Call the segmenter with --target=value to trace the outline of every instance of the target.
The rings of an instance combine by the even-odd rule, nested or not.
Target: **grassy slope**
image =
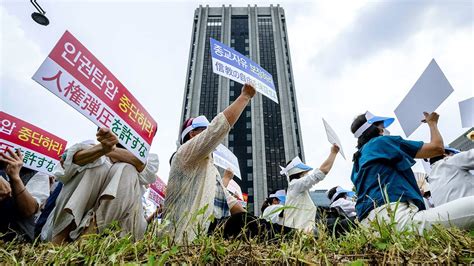
[[[68,245],[56,247],[48,243],[25,244],[16,242],[0,243],[0,264],[61,264],[80,263],[90,264],[94,263],[111,264],[135,263],[142,264],[185,263],[189,264],[216,263],[222,264],[233,263],[272,264],[276,263],[341,264],[352,264],[357,265],[373,263],[453,263],[474,264],[474,231],[470,233],[453,228],[449,229],[435,227],[421,236],[408,232],[396,232],[393,225],[375,224],[370,228],[360,228],[336,239],[330,231],[321,226],[319,237],[301,234],[288,239],[282,239],[272,242],[259,242],[255,239],[225,240],[218,236],[202,236],[188,246],[178,246],[170,244],[170,240],[166,238],[158,238],[155,233],[161,226],[155,224],[142,240],[134,243],[127,237],[118,237],[118,230],[112,227],[102,234],[85,236],[80,240]]]

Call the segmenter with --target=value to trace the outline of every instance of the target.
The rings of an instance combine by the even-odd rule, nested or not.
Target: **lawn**
[[[356,227],[344,235],[336,237],[331,229],[319,223],[319,232],[317,236],[300,234],[271,241],[265,241],[243,237],[239,239],[225,240],[218,234],[210,236],[205,235],[199,236],[191,245],[175,246],[169,237],[157,237],[156,231],[161,230],[162,225],[152,224],[144,238],[137,242],[131,241],[130,237],[118,237],[117,228],[112,226],[103,233],[84,236],[76,242],[62,246],[54,246],[49,243],[38,243],[28,244],[16,242],[0,242],[0,264],[22,264],[26,265],[39,264],[137,264],[161,265],[171,263],[188,264],[271,264],[279,263],[290,264],[343,264],[358,265],[379,263],[404,264],[474,264],[474,231],[468,232],[454,228],[446,229],[438,225],[421,235],[407,231],[401,232],[394,230],[393,224],[374,224],[369,228]]]

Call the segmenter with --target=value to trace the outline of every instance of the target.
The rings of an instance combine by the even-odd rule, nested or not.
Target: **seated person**
[[[117,147],[118,141],[117,137],[109,128],[100,128],[96,134],[99,144],[94,145],[92,141],[75,144],[67,150],[63,164],[56,164],[54,174],[56,178],[63,183],[63,187],[57,199],[55,209],[51,214],[53,223],[51,236],[53,243],[58,244],[74,240],[83,234],[101,232],[112,222],[117,221],[121,229],[121,236],[131,232],[133,239],[137,240],[143,237],[147,225],[143,212],[141,198],[144,192],[143,186],[155,182],[159,163],[157,154],[149,154],[146,165],[143,163],[130,152],[125,149]]]
[[[439,206],[457,199],[470,196],[474,196],[474,176],[471,171],[474,170],[474,149],[463,152],[450,148],[445,148],[445,152],[443,155],[436,157],[430,159],[431,167],[432,169],[429,176],[431,195],[434,206]]]
[[[28,169],[23,167],[23,157],[20,150],[13,151],[12,149],[7,149],[6,153],[0,153],[0,214],[0,234],[4,234],[2,239],[7,240],[11,240],[18,235],[22,240],[34,241],[34,234],[35,218],[39,215],[41,206],[49,195],[49,179],[48,175]]]
[[[398,136],[389,136],[386,128],[395,120],[391,118],[374,116],[369,111],[356,117],[351,126],[351,131],[357,139],[357,146],[358,150],[353,156],[353,167],[351,179],[356,188],[357,199],[356,208],[358,219],[364,225],[383,222],[388,223],[394,223],[397,230],[413,230],[417,233],[423,234],[424,229],[429,229],[435,224],[440,224],[444,226],[456,226],[462,229],[470,230],[474,225],[474,197],[469,197],[458,199],[449,203],[426,210],[423,198],[411,168],[415,163],[414,158],[431,158],[444,154],[443,140],[437,126],[439,117],[437,113],[424,113],[425,118],[423,122],[427,123],[430,129],[430,143],[419,141],[406,140]]]
[[[256,92],[253,86],[245,84],[239,97],[221,113],[214,118],[210,124],[204,116],[188,119],[183,123],[180,141],[181,145],[171,159],[171,166],[163,211],[163,218],[169,222],[168,226],[161,234],[171,235],[174,241],[180,244],[193,241],[199,233],[206,234],[209,228],[211,215],[217,218],[222,218],[227,211],[231,214],[245,213],[245,211],[235,198],[230,195],[221,185],[222,181],[219,173],[213,162],[212,153],[228,134],[231,128],[235,123]]]
[[[323,162],[319,169],[317,169],[309,175],[308,172],[314,169],[303,163],[299,157],[294,158],[280,173],[287,176],[289,185],[288,186],[285,206],[289,207],[284,210],[284,226],[301,230],[308,233],[312,233],[315,228],[316,207],[313,202],[310,196],[309,191],[313,186],[325,178],[332,167],[339,149],[338,145],[333,145],[331,148],[330,154],[327,159]]]
[[[275,193],[269,195],[269,196],[266,200],[266,202],[268,206],[263,210],[262,214],[262,218],[272,223],[283,225],[283,207],[285,203],[285,194],[286,194],[284,190],[278,190],[280,191],[275,191]]]
[[[357,214],[355,210],[355,205],[356,205],[355,201],[352,200],[352,197],[356,194],[352,191],[346,190],[339,186],[335,187],[331,188],[333,189],[328,190],[327,195],[329,199],[331,202],[330,207],[333,208],[339,207],[343,210],[345,215],[349,218],[355,217]]]

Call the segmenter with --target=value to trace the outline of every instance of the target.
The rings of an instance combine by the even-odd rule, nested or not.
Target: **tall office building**
[[[280,167],[297,155],[304,160],[303,146],[296,99],[284,10],[280,6],[260,7],[255,6],[241,7],[224,6],[220,7],[199,6],[194,13],[191,41],[181,117],[181,122],[190,117],[204,115],[210,120],[223,110],[239,96],[242,85],[213,73],[209,38],[213,38],[232,47],[236,50],[255,61],[272,75],[279,100],[279,104],[258,93],[246,108],[224,143],[238,157],[242,176],[242,180],[234,178],[241,187],[244,193],[248,193],[248,210],[256,214],[260,214],[260,206],[271,191],[288,187],[286,178],[280,175]]]

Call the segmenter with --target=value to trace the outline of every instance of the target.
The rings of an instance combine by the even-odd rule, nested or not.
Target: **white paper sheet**
[[[324,118],[323,117],[323,122],[326,132],[328,140],[331,144],[336,144],[338,145],[340,149],[339,152],[345,160],[346,158],[343,152],[342,145],[337,135],[330,125],[328,124]]]
[[[438,65],[434,59],[432,59],[428,66],[402,101],[394,111],[397,118],[406,136],[410,136],[421,124],[424,117],[423,112],[433,113],[441,104],[454,90]]]
[[[220,144],[213,153],[214,163],[215,165],[220,167],[224,169],[230,168],[233,171],[234,175],[241,179],[241,175],[238,160],[236,156],[226,147],[224,145]]]
[[[461,118],[462,127],[465,128],[469,128],[474,127],[474,96],[463,101],[459,102],[459,106]]]

